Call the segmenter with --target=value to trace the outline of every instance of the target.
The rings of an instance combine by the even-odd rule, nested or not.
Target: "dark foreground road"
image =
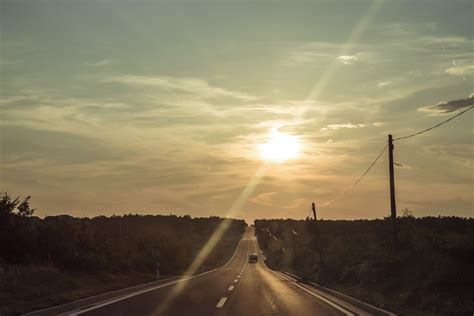
[[[358,310],[335,304],[336,300],[328,299],[280,274],[269,270],[264,264],[252,229],[248,229],[238,246],[232,259],[223,267],[207,273],[162,284],[152,289],[127,295],[78,310],[68,312],[63,315],[195,315],[333,315],[345,315],[366,314]],[[248,254],[252,252],[259,253],[259,263],[247,263]]]

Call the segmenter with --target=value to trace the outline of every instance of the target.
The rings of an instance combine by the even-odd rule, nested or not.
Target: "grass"
[[[53,266],[43,265],[13,265],[0,268],[0,314],[3,315],[15,315],[56,305],[99,294],[148,282],[153,281],[155,276],[152,274],[138,273],[118,274],[108,274],[104,273],[96,274],[73,273],[61,271]]]
[[[153,273],[148,273],[129,271],[124,271],[113,273],[107,273],[103,270],[95,271],[91,269],[84,272],[74,272],[70,270],[60,269],[51,264],[30,264],[17,265],[12,264],[8,265],[0,265],[0,315],[14,315],[71,302],[83,298],[153,281],[157,276]],[[231,234],[233,235],[222,238],[197,272],[198,273],[221,266],[230,259],[241,237],[241,234]]]

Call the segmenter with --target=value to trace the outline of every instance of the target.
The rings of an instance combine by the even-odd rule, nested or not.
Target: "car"
[[[257,263],[258,261],[258,255],[255,253],[251,253],[249,256],[248,262],[251,263]]]

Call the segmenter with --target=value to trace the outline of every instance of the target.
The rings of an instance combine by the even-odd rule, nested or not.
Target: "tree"
[[[20,204],[20,200],[19,196],[14,199],[5,191],[0,191],[0,218],[7,217],[8,215],[15,214],[25,217],[28,217],[34,214],[35,209],[30,208],[29,200],[32,196],[27,196]]]

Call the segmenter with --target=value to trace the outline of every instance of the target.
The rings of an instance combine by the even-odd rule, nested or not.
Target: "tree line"
[[[259,243],[266,255],[269,266],[296,274],[308,281],[316,282],[402,314],[415,315],[423,314],[434,315],[470,315],[474,309],[474,298],[471,293],[474,282],[474,270],[471,265],[474,260],[474,219],[455,217],[430,217],[416,218],[407,211],[404,216],[397,218],[399,233],[398,247],[394,249],[391,238],[391,224],[389,218],[374,220],[337,221],[327,220],[319,220],[320,237],[317,241],[313,220],[255,220],[255,228]],[[322,261],[317,246],[319,242]]]
[[[22,200],[11,197],[7,192],[0,192],[0,267],[6,267],[10,265],[41,264],[51,265],[63,270],[96,273],[103,271],[114,272],[136,271],[141,272],[155,272],[156,262],[160,262],[160,272],[164,275],[178,275],[187,269],[212,234],[223,221],[230,221],[229,227],[214,250],[209,255],[199,270],[203,270],[223,264],[230,258],[247,225],[243,220],[225,219],[217,217],[195,218],[188,216],[162,215],[145,215],[99,216],[92,218],[80,218],[64,215],[41,218],[33,216],[35,210],[30,207],[29,197]]]

